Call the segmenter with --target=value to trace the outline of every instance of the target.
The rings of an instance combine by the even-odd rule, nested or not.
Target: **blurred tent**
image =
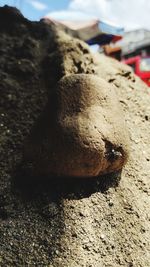
[[[80,39],[86,42],[90,45],[98,44],[99,45],[103,45],[107,44],[111,42],[115,42],[121,39],[124,33],[124,28],[113,25],[113,24],[98,20],[83,20],[79,21],[75,20],[58,20],[54,19],[49,16],[48,16],[43,19],[48,23],[52,23],[56,25],[62,30],[63,30],[72,36]]]

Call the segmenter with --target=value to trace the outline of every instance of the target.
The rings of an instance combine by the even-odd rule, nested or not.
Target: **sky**
[[[150,0],[0,0],[0,6],[6,5],[5,4],[18,7],[22,12],[24,16],[31,20],[38,20],[43,17],[48,15],[56,19],[64,19],[68,20],[73,19],[79,20],[90,19],[97,19],[106,21],[111,22],[119,26],[123,26],[126,30],[130,30],[140,28],[145,28],[150,30]]]

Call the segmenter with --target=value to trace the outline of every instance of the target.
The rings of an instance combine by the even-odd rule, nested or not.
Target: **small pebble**
[[[100,238],[103,240],[104,240],[105,236],[104,234],[101,234]]]
[[[8,94],[8,99],[11,100],[12,100],[12,95],[10,94]]]
[[[59,251],[57,250],[55,251],[56,255],[59,255]]]
[[[113,206],[114,204],[112,200],[109,201],[109,206]]]

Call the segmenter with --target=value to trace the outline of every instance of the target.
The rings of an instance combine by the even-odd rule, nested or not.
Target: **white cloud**
[[[84,1],[80,0],[72,0],[69,5],[69,9],[74,10],[81,10],[85,12],[87,12],[91,14],[95,14],[103,16],[106,12],[107,11],[108,13],[109,3],[108,5],[108,0],[88,0]]]
[[[127,30],[139,28],[143,28],[150,29],[150,1],[146,0],[84,0],[71,0],[67,10],[58,11],[49,13],[48,15],[56,19],[66,19],[71,20],[76,19],[80,20],[84,19],[95,18],[101,20],[109,21],[120,26],[123,26]]]
[[[69,9],[74,10],[79,10],[81,11],[90,13],[95,15],[100,19],[110,20],[122,26],[123,26],[127,29],[140,28],[149,28],[150,30],[150,21],[149,17],[150,11],[150,1],[146,0],[92,0],[85,0],[87,1],[79,0],[72,0],[69,5]]]
[[[28,0],[28,3],[32,5],[32,7],[33,7],[37,10],[42,11],[47,9],[48,8],[47,5],[37,0]]]
[[[62,11],[57,11],[48,13],[45,17],[50,17],[56,20],[85,20],[96,19],[98,18],[94,15],[92,15],[92,16],[85,13],[81,11],[65,10],[60,10]]]

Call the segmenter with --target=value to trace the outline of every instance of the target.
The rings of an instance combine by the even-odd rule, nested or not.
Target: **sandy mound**
[[[150,172],[149,163],[150,159],[149,134],[150,123],[149,90],[138,78],[134,76],[129,68],[113,60],[97,55],[95,59],[89,52],[88,47],[81,42],[71,38],[40,22],[30,22],[19,15],[14,14],[7,8],[0,8],[0,30],[1,34],[0,45],[0,87],[1,91],[0,106],[0,145],[1,149],[0,164],[0,266],[7,266],[90,267],[117,267],[121,266],[130,267],[149,267],[150,260],[149,241],[150,234],[149,223],[149,180]],[[31,177],[31,165],[27,166],[23,160],[22,154],[25,141],[44,109],[53,92],[53,88],[60,78],[67,74],[96,74],[115,86],[120,103],[124,111],[126,122],[130,132],[131,148],[130,158],[120,177],[107,176],[96,179],[60,181],[55,178],[50,181],[43,177],[39,180],[35,177]]]

